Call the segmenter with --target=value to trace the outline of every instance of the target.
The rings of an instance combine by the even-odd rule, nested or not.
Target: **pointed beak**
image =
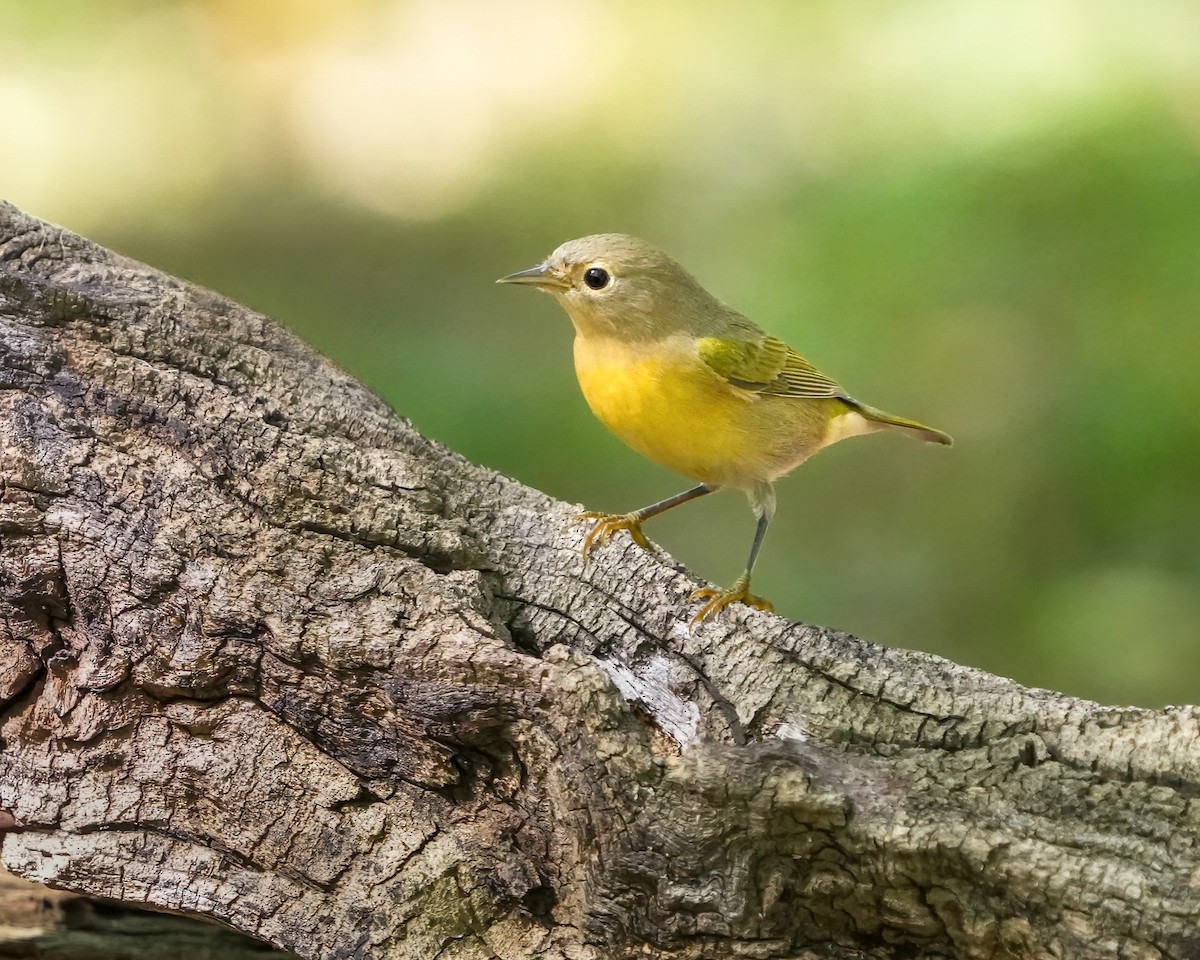
[[[496,283],[508,283],[530,285],[549,290],[566,289],[568,285],[561,277],[554,272],[546,262],[534,267],[514,273],[499,279]]]

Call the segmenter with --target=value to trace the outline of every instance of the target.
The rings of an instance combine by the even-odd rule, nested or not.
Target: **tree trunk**
[[[17,874],[61,888],[215,919],[308,958],[741,957],[844,958],[1200,958],[1200,862],[1197,857],[1200,710],[1114,709],[1031,689],[920,653],[879,648],[852,637],[739,607],[694,633],[687,630],[689,575],[618,537],[583,569],[575,509],[470,463],[431,441],[269,319],[0,204],[0,800],[4,863]]]

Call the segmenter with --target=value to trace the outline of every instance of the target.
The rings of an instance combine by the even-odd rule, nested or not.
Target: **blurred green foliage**
[[[385,397],[429,436],[525,482],[593,509],[632,510],[687,484],[626,450],[591,418],[572,379],[569,323],[549,298],[492,285],[572,236],[614,229],[643,235],[673,253],[713,292],[793,344],[863,400],[948,430],[958,443],[947,451],[888,436],[839,445],[787,478],[754,583],[785,615],[844,629],[883,644],[918,647],[1032,684],[1117,703],[1200,701],[1200,133],[1198,14],[1185,3],[845,4],[675,4],[580,4],[569,18],[554,4],[310,3],[118,3],[32,5],[0,1],[0,87],[43,138],[10,123],[0,135],[0,185],[15,203],[274,315]],[[741,568],[754,526],[744,501],[730,493],[655,519],[649,533],[701,576],[727,583]],[[77,102],[89,77],[99,78],[109,115],[96,120]],[[552,49],[543,59],[516,43],[524,30]],[[72,124],[123,132],[93,142]]]

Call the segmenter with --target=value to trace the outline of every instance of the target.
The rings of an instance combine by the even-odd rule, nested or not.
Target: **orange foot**
[[[716,618],[727,605],[737,601],[765,611],[773,611],[774,607],[770,602],[749,592],[750,580],[744,574],[727,590],[709,587],[698,589],[691,594],[690,600],[708,600],[691,620],[691,626],[695,627],[707,620]]]
[[[652,551],[651,545],[641,530],[641,518],[635,513],[616,515],[588,511],[578,515],[575,520],[595,520],[595,524],[585,538],[582,553],[583,561],[585,565],[594,546],[603,546],[612,535],[622,530],[628,531],[634,542],[647,551]]]

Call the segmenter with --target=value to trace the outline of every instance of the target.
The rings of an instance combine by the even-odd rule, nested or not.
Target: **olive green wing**
[[[697,342],[700,357],[708,366],[734,386],[761,394],[801,398],[848,398],[841,386],[821,373],[810,363],[780,340],[765,336],[754,340],[736,340],[713,337],[700,338]]]

